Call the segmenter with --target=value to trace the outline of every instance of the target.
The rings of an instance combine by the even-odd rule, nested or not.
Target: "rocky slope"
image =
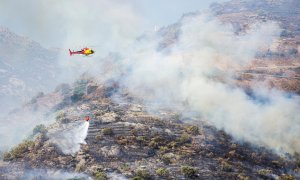
[[[18,168],[58,170],[73,171],[86,174],[97,179],[105,179],[113,173],[117,176],[130,178],[155,179],[250,179],[300,178],[299,167],[296,160],[289,155],[281,157],[269,150],[246,143],[237,142],[224,132],[216,129],[202,119],[196,116],[187,118],[175,112],[165,109],[160,109],[154,114],[149,112],[149,107],[141,104],[124,90],[118,88],[117,84],[100,85],[91,80],[86,80],[78,96],[73,96],[79,92],[74,89],[65,94],[60,106],[56,106],[55,111],[60,112],[56,118],[56,122],[46,128],[40,128],[36,132],[35,139],[26,141],[11,151],[4,154],[4,160],[13,164],[18,163]],[[63,153],[64,149],[60,148],[65,141],[59,141],[52,138],[54,133],[60,132],[62,136],[69,129],[84,123],[83,117],[87,115],[92,117],[85,140],[87,144],[82,144],[79,152],[68,155]],[[7,174],[7,164],[0,167],[1,179],[21,178],[25,175],[12,172]],[[73,139],[66,139],[66,141],[74,141],[76,133],[82,133],[78,131],[72,136],[65,136]],[[114,93],[118,92],[118,101],[116,101]]]
[[[290,37],[299,35],[300,31],[299,32],[300,7],[300,3],[296,0],[264,0],[260,1],[250,0],[234,0],[224,3],[215,3],[211,5],[211,8],[215,14],[217,14],[222,20],[236,24],[241,29],[244,27],[249,26],[250,23],[257,20],[264,21],[269,20],[273,20],[279,22],[281,26],[286,31],[281,35],[284,37]]]
[[[265,0],[261,1],[247,0],[234,0],[224,3],[216,3],[211,5],[211,9],[223,23],[231,23],[235,28],[238,33],[245,31],[253,23],[269,21],[274,21],[278,23],[282,29],[280,36],[276,43],[273,46],[257,55],[256,60],[249,66],[244,68],[237,74],[238,78],[237,80],[240,85],[248,90],[255,83],[260,82],[264,83],[271,88],[276,88],[288,92],[300,94],[300,81],[299,77],[300,75],[298,70],[300,66],[299,58],[300,42],[300,3],[296,0],[289,0],[285,1],[277,0]]]

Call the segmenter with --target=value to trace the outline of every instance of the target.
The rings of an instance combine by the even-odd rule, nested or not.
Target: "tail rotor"
[[[72,56],[73,52],[69,49],[70,56]]]

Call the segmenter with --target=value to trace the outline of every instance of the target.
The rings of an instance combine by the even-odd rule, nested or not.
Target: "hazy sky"
[[[185,13],[207,9],[212,2],[219,2],[225,0],[190,0],[186,1],[180,0],[62,0],[0,0],[0,25],[8,27],[13,31],[19,34],[29,37],[45,46],[50,47],[95,45],[102,45],[111,50],[125,46],[137,36],[141,34],[145,31],[153,30],[155,26],[161,26],[168,25],[175,22]]]
[[[132,5],[139,14],[153,25],[156,24],[161,26],[170,24],[171,23],[175,22],[180,18],[182,14],[190,12],[199,11],[203,10],[208,8],[211,3],[216,2],[221,2],[226,0],[186,0],[188,1],[180,0],[125,0],[125,2]]]

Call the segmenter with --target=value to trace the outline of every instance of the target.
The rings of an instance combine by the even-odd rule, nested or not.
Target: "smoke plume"
[[[280,27],[274,22],[259,22],[253,25],[242,35],[237,36],[230,25],[224,25],[215,18],[206,14],[184,17],[180,22],[178,39],[175,44],[171,44],[165,49],[158,48],[163,38],[153,34],[139,41],[133,49],[124,55],[118,69],[126,70],[119,82],[133,94],[144,99],[146,103],[157,103],[169,107],[181,107],[182,110],[195,111],[218,128],[224,130],[238,140],[247,141],[274,149],[280,152],[298,153],[300,148],[299,97],[295,95],[287,96],[284,92],[264,87],[254,88],[254,94],[265,101],[251,97],[241,88],[234,84],[234,72],[239,68],[251,63],[258,51],[271,45],[279,37]]]

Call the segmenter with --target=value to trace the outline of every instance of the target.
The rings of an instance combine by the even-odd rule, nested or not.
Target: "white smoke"
[[[85,139],[87,135],[89,126],[89,122],[84,121],[86,122],[82,123],[78,123],[65,125],[65,126],[54,130],[49,132],[48,135],[50,139],[50,142],[52,142],[58,146],[62,151],[63,153],[68,154],[74,154],[80,150],[81,146],[81,144],[86,144]]]
[[[186,17],[181,21],[180,33],[178,42],[165,50],[157,51],[158,44],[162,39],[154,36],[136,45],[133,49],[126,54],[120,69],[129,69],[124,75],[121,82],[131,93],[142,98],[147,102],[154,102],[171,107],[180,106],[185,109],[199,112],[202,116],[220,129],[224,130],[239,140],[246,140],[258,145],[262,145],[283,152],[299,152],[300,146],[300,123],[299,114],[300,108],[298,96],[287,97],[285,93],[261,87],[254,90],[254,94],[266,99],[265,103],[248,96],[241,88],[234,84],[234,71],[239,68],[250,63],[258,51],[271,45],[277,38],[280,32],[279,26],[273,22],[258,23],[253,25],[244,35],[236,36],[233,29],[230,25],[225,25],[210,15],[202,14],[202,15]]]
[[[92,180],[92,178],[85,174],[81,173],[76,173],[61,171],[57,170],[41,169],[36,169],[32,170],[25,170],[23,174],[22,174],[20,178],[25,180],[40,179],[54,180],[61,179],[79,179]]]
[[[114,180],[127,180],[129,179],[124,176],[125,175],[114,173],[109,173],[108,176],[109,179]]]
[[[0,150],[2,151],[6,151],[8,150],[25,139],[32,135],[34,127],[41,124],[48,125],[53,122],[50,117],[46,117],[42,114],[45,112],[38,112],[36,113],[24,110],[24,111],[16,113],[17,114],[12,114],[0,119]]]

